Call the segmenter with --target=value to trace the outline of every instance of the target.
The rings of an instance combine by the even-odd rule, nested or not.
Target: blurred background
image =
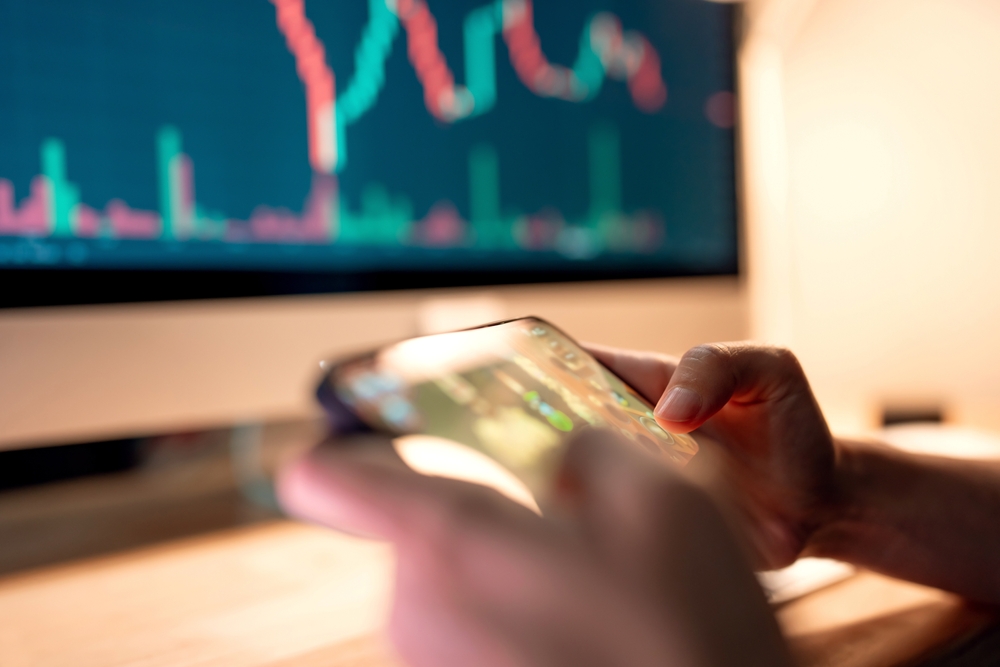
[[[994,342],[1000,321],[1000,266],[995,260],[1000,243],[998,180],[1000,137],[991,122],[1000,104],[998,47],[1000,8],[989,2],[807,0],[798,2],[775,1],[748,4],[748,31],[741,58],[746,169],[748,283],[752,336],[789,345],[802,359],[829,417],[842,429],[872,428],[886,409],[938,409],[949,421],[999,428],[1000,366]]]

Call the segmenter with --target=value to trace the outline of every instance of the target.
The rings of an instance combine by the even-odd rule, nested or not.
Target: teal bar
[[[374,104],[385,82],[385,62],[391,52],[393,42],[399,31],[399,22],[397,16],[388,8],[386,0],[369,0],[369,18],[355,52],[355,72],[348,86],[339,97],[337,115],[344,117],[344,124],[352,124],[368,111]]]
[[[495,149],[490,144],[478,144],[471,149],[469,156],[470,221],[476,236],[477,244],[489,247],[496,247],[503,244],[504,236],[500,212],[500,186],[499,163]]]
[[[346,240],[358,243],[388,246],[395,246],[403,242],[408,233],[412,217],[412,204],[403,196],[392,196],[385,187],[378,183],[369,183],[364,188],[361,195],[361,210],[358,216],[349,217],[353,224],[348,230]]]
[[[180,201],[179,184],[175,180],[172,166],[179,157],[182,151],[181,133],[173,126],[164,126],[159,129],[156,137],[157,159],[157,167],[162,225],[162,238],[166,240],[175,239],[177,219],[179,212],[177,208]]]
[[[475,101],[471,115],[477,115],[487,112],[494,106],[496,99],[495,37],[502,25],[501,11],[498,2],[475,9],[468,14],[463,25],[466,86]]]
[[[337,162],[335,168],[335,173],[341,173],[347,165],[348,152],[347,145],[346,128],[347,122],[338,105],[334,112],[335,120],[334,119],[335,127],[337,147]]]
[[[46,178],[50,187],[49,200],[49,207],[50,221],[52,225],[52,235],[64,237],[73,235],[74,229],[76,207],[79,202],[79,193],[76,187],[66,180],[66,166],[65,147],[59,139],[49,138],[42,143],[41,151],[42,173]]]
[[[361,196],[361,216],[364,220],[364,241],[379,244],[387,243],[391,244],[392,226],[392,207],[388,192],[380,183],[370,183],[365,186]]]
[[[335,113],[335,130],[337,141],[337,163],[335,169],[339,174],[347,165],[347,146],[346,127],[359,119],[374,105],[385,82],[385,62],[391,52],[393,43],[399,31],[399,21],[395,14],[389,9],[385,0],[369,0],[369,18],[355,53],[355,72],[350,82],[337,101]]]
[[[617,128],[611,123],[600,123],[591,128],[588,138],[589,157],[590,211],[591,222],[596,223],[605,215],[621,212],[621,188],[619,138]]]
[[[572,68],[577,80],[581,86],[584,99],[592,99],[600,92],[606,75],[603,64],[591,46],[590,31],[585,29],[581,35],[577,59]],[[592,17],[584,24],[589,27],[594,17]]]
[[[392,239],[393,244],[405,243],[412,233],[413,207],[409,199],[404,195],[394,195],[393,200],[394,222],[394,233]]]
[[[337,243],[354,244],[360,242],[360,236],[358,228],[358,217],[352,214],[345,202],[341,199],[339,215],[339,225],[337,237]]]

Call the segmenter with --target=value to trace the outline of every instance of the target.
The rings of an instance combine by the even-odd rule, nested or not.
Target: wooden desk
[[[4,667],[83,667],[196,665],[200,667],[373,667],[399,664],[379,633],[388,603],[392,558],[389,548],[287,521],[276,521],[109,556],[12,575],[0,579],[0,664]],[[813,667],[879,667],[905,664],[942,646],[981,631],[991,623],[991,615],[968,607],[948,594],[866,573],[782,607],[777,614],[802,665]]]

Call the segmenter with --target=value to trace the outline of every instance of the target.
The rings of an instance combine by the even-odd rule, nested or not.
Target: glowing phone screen
[[[372,356],[342,363],[332,377],[338,397],[369,424],[396,434],[425,434],[457,442],[479,451],[500,463],[534,491],[546,488],[568,436],[587,426],[617,428],[629,441],[683,466],[699,451],[692,437],[667,433],[655,422],[650,404],[566,335],[546,322],[532,317],[481,328],[411,339],[381,349]]]

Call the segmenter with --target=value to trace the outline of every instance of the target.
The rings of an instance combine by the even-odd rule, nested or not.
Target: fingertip
[[[699,393],[689,387],[681,386],[674,386],[665,393],[654,410],[654,415],[661,420],[671,425],[682,427],[691,423],[699,416],[704,405],[704,399]]]
[[[672,422],[661,418],[657,418],[656,421],[660,427],[669,433],[681,435],[690,433],[696,430],[702,425],[702,421],[684,422]]]

